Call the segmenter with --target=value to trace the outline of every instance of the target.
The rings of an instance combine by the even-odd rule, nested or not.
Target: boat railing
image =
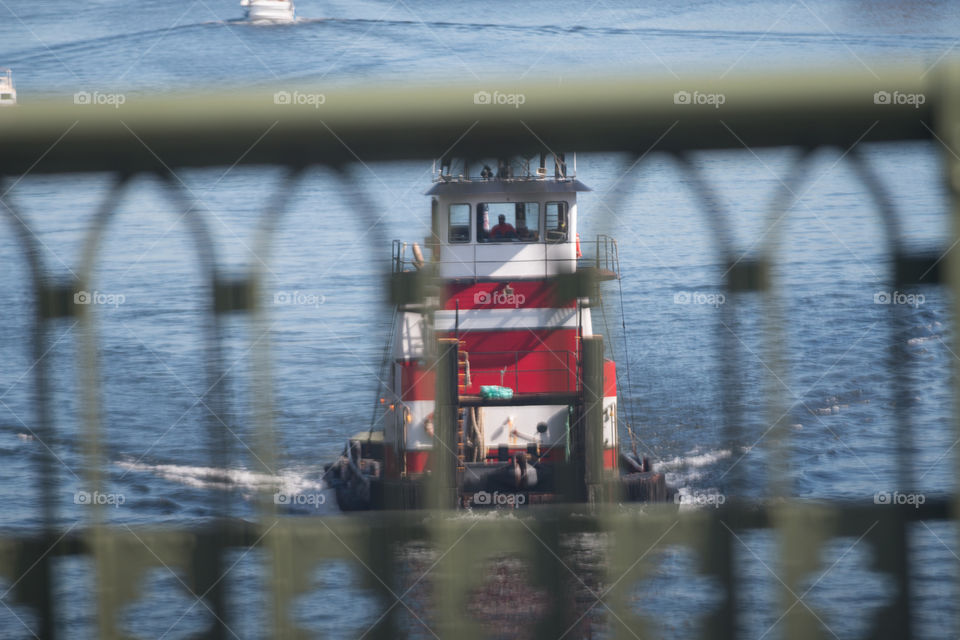
[[[540,173],[536,173],[498,177],[494,176],[490,177],[462,175],[456,175],[438,174],[433,177],[433,183],[486,183],[493,182],[514,183],[545,182],[549,181],[560,182],[571,182],[576,179],[575,174],[557,175],[550,173]]]
[[[407,243],[397,239],[393,239],[392,244],[391,257],[392,273],[399,273],[405,271],[405,251]]]
[[[414,247],[418,245],[414,242],[408,242],[397,239],[392,240],[391,262],[393,273],[399,273],[409,271],[415,271],[424,265],[417,259]]]
[[[514,394],[548,394],[575,393],[578,389],[578,353],[571,350],[531,350],[527,351],[469,352],[470,372],[469,381],[461,379],[461,395],[479,395],[483,386],[496,386],[507,387],[513,390]]]
[[[606,279],[619,279],[620,275],[618,245],[616,239],[604,234],[598,234],[594,240],[581,241],[581,248],[583,255],[576,259],[578,269],[595,268]],[[392,240],[391,260],[391,269],[393,273],[418,270],[418,265],[413,248],[416,243],[396,239]],[[573,260],[573,256],[548,258],[545,253],[534,258],[514,259],[513,263],[565,263]],[[478,258],[475,251],[473,257],[467,258],[466,263],[478,264],[501,263],[504,259],[486,260]],[[545,243],[541,241],[523,244],[549,247],[552,243]],[[475,249],[484,245],[480,244],[462,245],[471,246]]]
[[[600,276],[604,279],[620,279],[620,273],[618,249],[617,240],[605,234],[598,234],[593,242],[588,241],[581,244],[586,250],[578,260],[578,269],[595,268]],[[592,256],[590,252],[592,248]]]
[[[536,157],[526,158],[514,158],[504,164],[493,162],[487,165],[478,163],[466,166],[462,163],[452,165],[441,160],[434,163],[433,183],[505,182],[509,183],[524,182],[568,182],[576,179],[576,154],[572,153],[569,163],[566,158],[566,154],[544,155],[538,164]],[[480,175],[470,175],[470,169],[481,169]]]

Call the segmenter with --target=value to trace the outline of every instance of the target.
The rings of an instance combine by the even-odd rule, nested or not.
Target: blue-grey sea
[[[793,206],[776,226],[769,206],[787,178],[796,150],[741,150],[695,155],[721,211],[705,212],[682,166],[655,151],[634,167],[629,156],[577,154],[577,176],[594,190],[580,197],[581,236],[605,233],[618,238],[622,282],[605,285],[606,333],[621,370],[621,415],[634,425],[638,448],[684,493],[763,498],[773,480],[783,479],[788,493],[799,498],[872,500],[876,494],[896,491],[934,497],[957,489],[950,375],[956,358],[947,293],[935,286],[895,291],[884,225],[844,149],[818,150]],[[99,337],[103,462],[97,465],[116,504],[106,511],[110,522],[129,525],[195,525],[210,517],[217,497],[225,497],[232,517],[254,518],[254,497],[265,489],[327,498],[291,511],[341,517],[322,481],[323,464],[339,453],[348,435],[369,427],[389,315],[383,285],[393,238],[420,242],[429,231],[430,163],[355,163],[347,180],[317,167],[299,181],[264,265],[255,247],[257,227],[283,183],[281,168],[244,167],[178,171],[186,193],[201,204],[223,275],[240,279],[256,264],[266,272],[267,332],[236,313],[223,320],[225,420],[231,433],[223,461],[214,462],[205,429],[209,416],[205,342],[206,281],[179,200],[153,178],[137,177],[103,238],[92,285]],[[76,92],[131,96],[166,92],[304,90],[320,93],[367,85],[462,85],[482,90],[513,90],[530,81],[564,84],[585,77],[657,78],[846,67],[871,78],[880,64],[905,63],[927,68],[952,55],[960,41],[960,16],[951,2],[853,1],[506,2],[340,1],[298,0],[296,24],[273,26],[244,23],[239,1],[0,0],[0,67],[12,67],[22,110],[41,99],[71,102]],[[29,272],[13,227],[3,224],[0,238],[0,530],[31,531],[41,523],[37,462],[48,449],[56,456],[57,516],[64,528],[90,523],[91,509],[75,497],[89,488],[80,389],[85,376],[74,319],[56,320],[49,329],[50,407],[55,436],[37,439],[31,332],[33,313]],[[85,235],[111,177],[35,175],[0,189],[37,238],[49,277],[66,283],[78,269]],[[864,144],[859,150],[886,186],[900,220],[899,241],[909,250],[938,253],[950,246],[942,146]],[[854,537],[833,541],[803,601],[818,610],[831,635],[858,638],[893,587],[869,567],[869,555]],[[957,636],[957,531],[933,521],[912,527],[917,629],[924,638]],[[687,551],[668,547],[653,579],[637,586],[637,607],[660,618],[662,637],[685,637],[717,599]],[[771,247],[779,299],[782,360],[774,365],[765,336],[770,319],[758,293],[718,298],[724,270],[709,216],[728,219],[733,254],[750,258]],[[138,603],[124,614],[125,630],[143,637],[187,637],[210,619],[169,573],[157,568]],[[301,625],[341,637],[360,637],[378,615],[363,589],[329,590],[361,577],[353,567],[331,564],[316,579],[328,589],[296,612]],[[780,638],[776,548],[771,535],[745,534],[739,558],[753,609],[743,619],[747,638]],[[261,637],[268,622],[259,551],[240,561],[230,580],[237,637]],[[278,459],[266,471],[255,453],[253,344],[270,344]],[[64,624],[71,637],[96,637],[89,561],[63,560]],[[36,617],[4,595],[0,636],[29,636]],[[771,423],[783,414],[784,462],[773,456]],[[720,339],[731,342],[738,374],[725,380]],[[908,373],[910,388],[898,389],[889,364],[896,359]],[[908,421],[911,443],[896,437],[896,407]],[[911,459],[912,486],[901,486],[898,461]],[[722,409],[733,402],[738,428],[725,430]]]

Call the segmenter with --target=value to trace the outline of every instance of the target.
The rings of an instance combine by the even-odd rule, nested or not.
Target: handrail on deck
[[[578,259],[578,268],[594,267],[598,274],[608,274],[607,278],[620,279],[619,257],[617,241],[609,235],[603,234],[598,234],[593,242],[582,243],[588,248],[592,248],[594,252],[592,256],[585,252],[583,256]]]

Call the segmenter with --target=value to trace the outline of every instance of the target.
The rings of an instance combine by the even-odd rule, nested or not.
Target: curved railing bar
[[[81,390],[81,403],[84,426],[84,449],[87,462],[86,476],[89,483],[88,491],[102,491],[101,480],[101,468],[103,461],[100,448],[100,440],[103,429],[100,412],[100,375],[96,318],[91,307],[74,307],[78,314],[78,358],[79,386]],[[118,173],[110,190],[97,209],[84,240],[80,262],[74,285],[76,291],[91,290],[93,272],[101,241],[132,176],[125,173]],[[105,506],[95,502],[91,505],[94,525],[102,524]]]
[[[7,176],[0,176],[0,208],[16,235],[26,260],[33,288],[34,316],[31,335],[36,425],[34,429],[27,428],[43,446],[39,458],[37,474],[42,514],[41,520],[42,536],[40,543],[46,550],[55,539],[57,526],[56,517],[57,484],[54,461],[58,459],[51,449],[54,431],[49,408],[49,378],[45,358],[48,348],[47,326],[49,318],[44,310],[44,306],[55,304],[49,297],[57,293],[48,289],[49,282],[44,264],[39,240],[9,200],[9,192],[12,186],[7,187]],[[50,638],[55,636],[56,601],[53,592],[55,582],[49,557],[45,553],[38,558],[32,571],[40,575],[36,578],[41,586],[41,592],[37,601],[28,603],[36,605],[39,623],[39,637]]]
[[[253,362],[251,381],[253,396],[253,415],[256,432],[255,455],[262,472],[272,474],[276,473],[278,459],[273,415],[274,399],[270,332],[271,328],[267,311],[262,303],[265,290],[266,269],[272,253],[275,234],[289,209],[289,204],[306,167],[302,165],[295,165],[290,168],[277,187],[276,196],[270,200],[270,206],[261,216],[253,241],[253,253],[255,259],[251,261],[248,271],[250,311],[252,315],[251,351]],[[272,517],[276,511],[276,504],[262,495],[257,505],[262,517]]]
[[[896,257],[903,255],[901,236],[902,231],[893,201],[888,191],[872,169],[867,159],[858,147],[854,147],[846,154],[846,160],[854,169],[859,179],[873,198],[884,226],[884,230],[890,255]]]
[[[908,325],[908,311],[903,304],[892,304],[893,317],[890,332],[891,347],[888,351],[889,366],[893,373],[892,387],[897,440],[898,444],[896,470],[900,492],[918,491],[914,466],[914,444],[913,431],[910,427],[911,411],[902,398],[910,397],[913,384],[909,370],[904,366],[908,356],[905,349],[906,333]],[[893,274],[889,282],[893,288],[901,284],[897,271],[902,260],[906,259],[906,251],[903,245],[900,221],[890,193],[876,175],[862,151],[855,147],[847,155],[848,162],[852,165],[861,182],[873,198],[882,221],[888,247],[888,255],[893,257]],[[891,296],[897,292],[892,289]]]
[[[166,166],[157,172],[160,179],[169,189],[173,199],[182,209],[181,217],[185,220],[208,287],[209,301],[204,329],[205,333],[205,362],[208,385],[200,399],[207,411],[207,433],[211,454],[211,466],[224,469],[228,463],[229,441],[225,431],[232,431],[226,421],[228,417],[223,390],[227,373],[224,367],[221,318],[216,309],[217,286],[221,283],[219,266],[214,242],[206,222],[201,216],[202,204],[194,194],[186,195],[188,189],[177,175]],[[212,506],[215,516],[226,517],[229,512],[229,491],[219,494],[212,493]],[[202,401],[208,396],[212,402]]]
[[[702,208],[706,216],[706,222],[712,233],[719,241],[717,248],[718,256],[722,264],[728,267],[734,263],[733,238],[728,225],[728,216],[725,207],[716,193],[703,176],[701,169],[697,167],[689,153],[683,152],[675,152],[671,154],[679,163],[687,177],[696,197],[700,200]]]
[[[16,235],[26,261],[33,289],[35,319],[32,325],[32,352],[34,364],[33,368],[36,403],[36,428],[30,431],[45,447],[40,457],[39,482],[44,527],[50,530],[55,529],[56,475],[53,471],[55,457],[51,448],[53,432],[48,403],[48,375],[44,356],[48,348],[46,330],[47,318],[44,312],[44,305],[53,302],[45,299],[52,293],[48,288],[51,280],[46,273],[40,242],[21,214],[17,212],[9,198],[6,178],[0,178],[0,190],[4,191],[0,198],[0,210]]]
[[[169,167],[165,166],[156,172],[183,211],[180,217],[185,218],[208,288],[209,304],[204,325],[204,361],[208,385],[200,397],[207,414],[207,434],[211,466],[225,470],[230,460],[230,441],[226,432],[239,440],[234,430],[230,428],[224,389],[228,373],[223,360],[223,331],[221,314],[218,308],[218,296],[223,284],[215,245],[206,221],[201,215],[203,204],[184,183]],[[231,504],[229,491],[211,492],[210,505],[215,520],[208,526],[206,543],[208,547],[202,565],[195,567],[198,593],[192,594],[210,602],[211,622],[210,637],[226,637],[230,630],[224,621],[228,618],[226,598],[228,569],[225,565],[224,552],[229,543],[227,533]],[[210,402],[203,401],[209,396]]]
[[[810,147],[804,147],[799,149],[784,179],[779,179],[768,207],[768,224],[761,239],[760,279],[764,304],[763,323],[766,329],[763,333],[765,354],[764,366],[770,374],[765,377],[771,386],[766,394],[771,446],[771,462],[768,466],[769,486],[774,497],[787,496],[790,482],[786,434],[782,422],[789,419],[791,407],[782,401],[788,377],[783,351],[787,342],[785,334],[786,323],[783,318],[783,306],[780,296],[780,289],[771,285],[776,257],[782,253],[777,249],[781,246],[780,232],[790,210],[801,196],[798,191],[807,179],[815,149]]]

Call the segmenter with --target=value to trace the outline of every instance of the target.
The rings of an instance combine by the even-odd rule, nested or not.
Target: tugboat
[[[392,334],[388,339],[380,377],[382,384],[370,429],[350,438],[340,459],[326,467],[326,476],[342,510],[428,507],[428,479],[448,488],[448,506],[494,507],[565,501],[639,500],[667,501],[670,494],[662,475],[651,471],[649,461],[620,452],[616,363],[604,356],[603,337],[594,333],[593,311],[600,308],[600,283],[620,278],[616,241],[603,235],[586,244],[594,255],[582,256],[578,227],[577,194],[590,190],[576,178],[576,160],[569,172],[564,154],[540,154],[538,158],[512,158],[475,162],[442,158],[427,194],[431,198],[432,235],[424,241],[430,255],[425,258],[419,244],[393,241],[392,284],[395,306]]]

